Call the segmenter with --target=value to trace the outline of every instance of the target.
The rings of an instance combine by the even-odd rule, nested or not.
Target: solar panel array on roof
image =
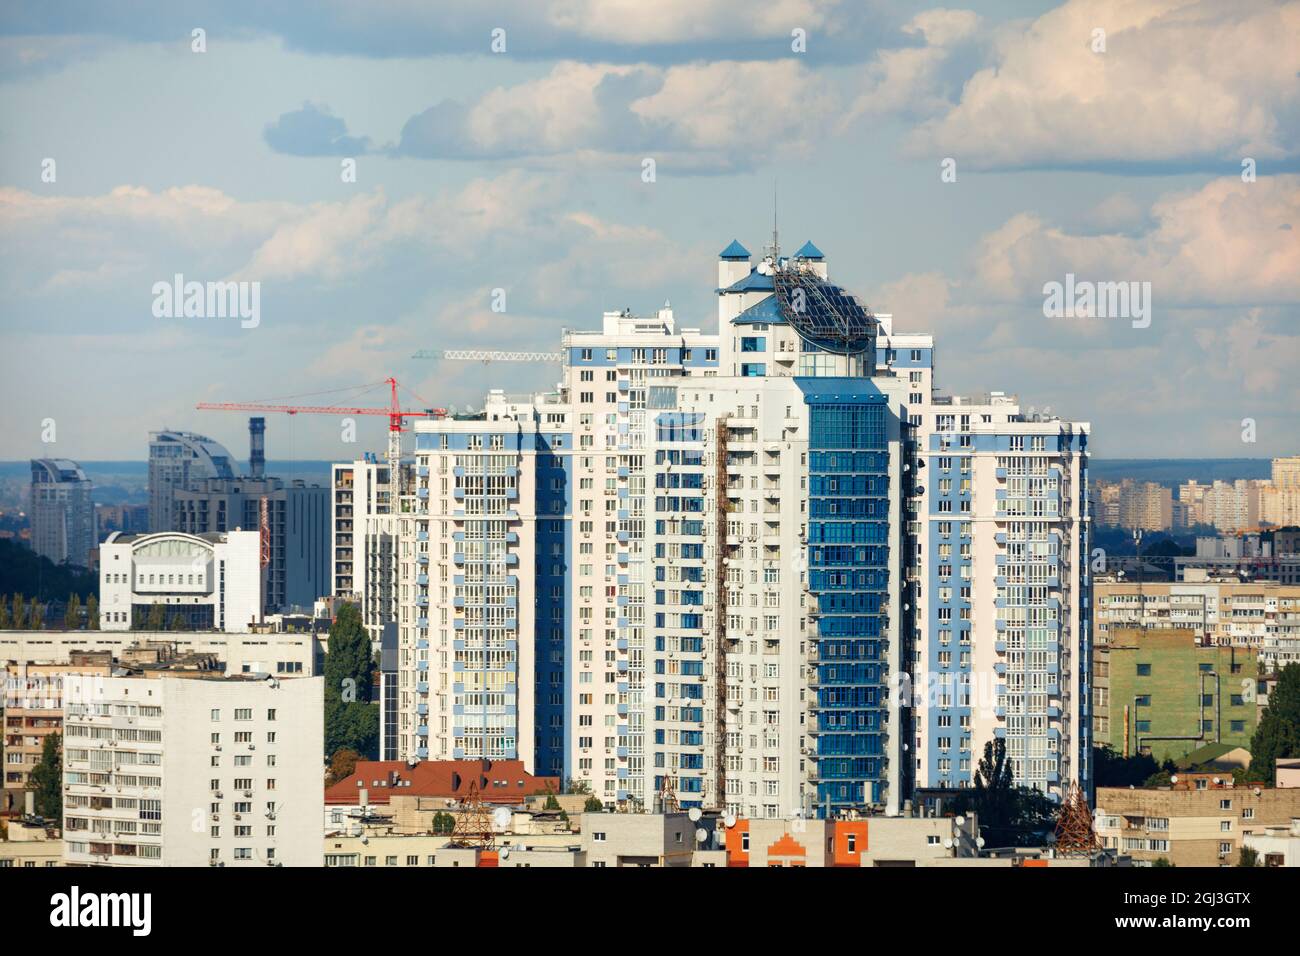
[[[786,319],[806,341],[824,350],[842,354],[874,352],[878,320],[853,297],[842,289],[827,282],[810,270],[794,268],[782,268],[774,271],[772,275],[777,302]]]

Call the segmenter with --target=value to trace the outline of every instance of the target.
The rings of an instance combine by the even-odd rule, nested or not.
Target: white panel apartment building
[[[567,735],[561,764],[545,771],[583,782],[608,805],[649,804],[645,784],[646,593],[649,574],[646,545],[647,493],[646,428],[650,395],[686,377],[708,377],[718,373],[718,338],[692,328],[677,328],[670,305],[653,316],[636,316],[627,311],[604,313],[601,331],[569,331],[562,340],[562,395],[572,405],[572,450],[568,475],[572,557],[565,586],[568,591],[569,640],[564,650],[572,670],[562,698]]]
[[[184,619],[187,629],[245,632],[262,620],[265,572],[261,565],[260,534],[256,531],[233,531],[222,533],[188,534],[176,532],[137,535],[114,532],[100,548],[100,628],[109,632],[138,629],[155,603],[164,606],[165,624],[175,615]]]
[[[1060,797],[1072,782],[1091,787],[1088,683],[1091,667],[1087,506],[1087,424],[1022,413],[1014,398],[998,392],[976,399],[932,395],[927,389],[929,376],[908,368],[914,389],[910,405],[920,461],[918,493],[912,512],[920,526],[913,567],[916,578],[917,626],[913,651],[915,785],[920,791],[969,787],[986,741],[1004,738],[1017,782]],[[932,364],[932,343],[913,337],[893,336],[891,358],[898,367]]]
[[[331,498],[331,585],[333,597],[358,599],[365,625],[373,643],[378,647],[384,625],[396,619],[396,562],[398,527],[395,503],[398,496],[389,481],[389,465],[372,454],[360,460],[332,465]]]
[[[536,421],[534,402],[511,403],[498,393],[491,398],[484,416],[472,419],[423,420],[416,423],[416,470],[413,511],[402,513],[398,579],[398,752],[407,759],[521,759],[532,773],[538,748],[536,697],[545,668],[537,668],[537,636],[561,641],[562,621],[550,620],[554,610],[533,590],[537,568],[545,567],[548,580],[563,581],[563,519],[538,513],[539,504],[549,510],[550,493],[538,484],[538,456],[553,460],[549,447],[567,452],[567,409],[555,403],[550,420]]]
[[[67,864],[113,866],[321,866],[324,860],[318,821],[323,810],[323,678],[289,680],[166,676],[143,677],[67,677],[65,684],[64,771],[64,859]]]

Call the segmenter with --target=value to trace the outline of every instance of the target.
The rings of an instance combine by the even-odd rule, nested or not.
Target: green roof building
[[[1256,701],[1257,651],[1249,647],[1198,645],[1191,630],[1172,628],[1148,629],[1113,629],[1108,643],[1099,643],[1094,650],[1094,734],[1097,745],[1107,745],[1125,757],[1148,752],[1159,762],[1169,759],[1176,761],[1205,746],[1215,744],[1249,748],[1258,717]]]

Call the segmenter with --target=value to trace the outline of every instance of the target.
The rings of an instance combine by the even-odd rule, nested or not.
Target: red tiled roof
[[[451,760],[419,762],[413,767],[403,761],[358,761],[354,774],[325,789],[325,805],[358,805],[360,790],[366,790],[368,804],[387,805],[392,794],[442,797],[458,799],[466,797],[471,783],[477,780],[481,799],[486,803],[509,804],[522,803],[527,796],[548,790],[559,793],[560,778],[534,776],[526,771],[522,761]]]

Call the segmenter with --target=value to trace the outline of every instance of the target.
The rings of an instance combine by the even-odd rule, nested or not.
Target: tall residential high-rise
[[[494,390],[481,414],[417,423],[416,486],[398,522],[398,756],[519,758],[536,771],[578,780],[608,806],[649,808],[666,789],[684,806],[717,806],[751,817],[830,816],[871,806],[896,814],[917,787],[940,790],[971,785],[971,754],[1005,736],[1018,778],[1057,797],[1073,781],[1088,786],[1087,426],[1027,413],[1001,392],[976,401],[934,395],[932,339],[920,333],[894,333],[891,315],[874,316],[830,280],[825,256],[811,243],[784,257],[774,243],[759,262],[735,241],[718,257],[719,333],[677,328],[669,307],[650,317],[607,312],[600,331],[565,333],[559,390],[515,398]]]
[[[369,452],[360,461],[333,464],[331,475],[331,595],[357,604],[379,661],[382,726],[379,757],[382,761],[399,759],[399,660],[397,628],[399,509],[413,509],[413,497],[402,498],[390,482],[388,462]],[[401,462],[403,487],[413,488],[414,469],[408,462]]]
[[[600,330],[567,332],[562,340],[562,393],[570,402],[572,439],[564,477],[574,529],[566,547],[568,578],[549,587],[565,586],[568,615],[559,640],[552,640],[550,651],[573,663],[562,694],[565,723],[564,743],[547,770],[581,782],[606,803],[648,805],[646,769],[647,603],[651,577],[647,535],[650,516],[647,421],[678,379],[710,377],[718,373],[718,339],[695,328],[678,328],[672,308],[667,304],[655,314],[637,317],[628,310],[604,313]]]
[[[364,458],[350,463],[337,463],[332,466],[331,505],[330,594],[337,598],[350,599],[358,603],[367,629],[377,647],[385,625],[396,621],[396,553],[399,493],[390,483],[388,462],[368,452]],[[403,463],[404,482],[412,479],[411,465]]]
[[[95,508],[92,499],[93,484],[78,464],[65,459],[32,459],[29,513],[33,551],[55,563],[89,567],[92,552],[98,545]]]
[[[552,643],[563,639],[566,577],[566,486],[561,455],[569,450],[568,416],[558,407],[549,417],[538,417],[533,404],[512,404],[497,394],[482,415],[470,419],[418,420],[414,508],[400,516],[398,659],[398,749],[402,759],[521,759],[530,772],[548,771],[564,747],[561,739],[563,655]]]
[[[188,488],[192,483],[209,478],[231,479],[235,477],[234,460],[224,447],[210,438],[190,432],[166,430],[150,433],[148,482],[150,501],[149,530],[154,532],[173,530],[173,495],[175,490]]]

